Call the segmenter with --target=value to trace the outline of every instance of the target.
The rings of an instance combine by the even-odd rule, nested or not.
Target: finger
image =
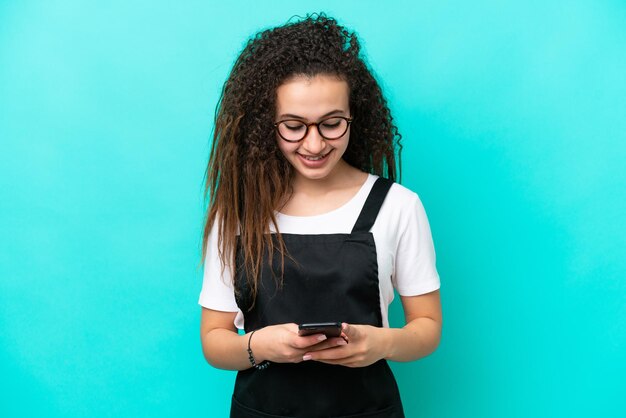
[[[321,363],[333,365],[340,365],[345,366],[344,359],[330,359],[326,360],[315,360]]]
[[[355,337],[356,329],[355,327],[351,326],[347,323],[342,323],[342,334],[347,336],[348,340]]]
[[[339,359],[327,359],[315,360],[318,362],[333,365],[341,365],[341,366],[354,368],[355,367],[361,367],[361,364],[351,356],[350,357]]]
[[[307,348],[318,344],[323,341],[327,340],[327,337],[323,334],[314,334],[309,336],[297,336],[293,341],[292,346],[299,348]]]
[[[308,348],[309,351],[318,351],[339,346],[346,345],[347,343],[344,339],[340,337],[335,337],[337,338],[330,338],[313,346],[309,347]]]
[[[349,358],[351,354],[344,348],[347,346],[343,346],[333,347],[318,351],[308,351],[304,354],[303,359],[306,360],[314,360],[318,361],[323,360],[333,360],[344,359]]]
[[[285,324],[284,324],[287,328],[290,331],[297,334],[299,329],[299,327],[297,324],[293,323],[287,323]]]

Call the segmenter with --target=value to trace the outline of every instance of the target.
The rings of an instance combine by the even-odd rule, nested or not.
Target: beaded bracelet
[[[247,351],[249,355],[249,360],[252,366],[259,370],[261,370],[265,369],[269,366],[270,362],[266,361],[261,362],[261,364],[257,364],[254,358],[253,353],[251,349],[250,344],[252,336],[256,330],[255,330],[251,332],[248,342],[248,346]]]

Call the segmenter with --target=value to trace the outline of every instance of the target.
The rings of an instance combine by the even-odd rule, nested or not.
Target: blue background
[[[250,34],[307,12],[324,11],[359,33],[370,62],[382,84],[403,137],[403,183],[420,194],[429,216],[438,258],[444,314],[443,340],[435,354],[411,364],[393,364],[409,417],[485,417],[624,416],[626,363],[626,168],[626,4],[622,1],[362,1],[182,2],[124,1],[4,1],[0,2],[0,416],[121,417],[226,416],[235,373],[213,369],[203,359],[199,340],[200,242],[203,210],[202,185],[217,96],[235,58]],[[394,304],[391,323],[401,324],[401,308]]]

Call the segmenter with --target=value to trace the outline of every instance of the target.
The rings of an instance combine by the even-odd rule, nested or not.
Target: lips
[[[323,155],[319,155],[315,156],[309,155],[297,154],[303,164],[308,167],[312,168],[316,168],[322,166],[328,160],[328,156],[332,153],[332,150],[327,153]]]
[[[326,157],[330,152],[329,153],[319,156],[308,156],[300,154],[302,157],[309,161],[318,161]]]

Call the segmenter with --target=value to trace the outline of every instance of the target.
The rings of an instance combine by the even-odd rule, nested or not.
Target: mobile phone
[[[335,337],[340,337],[342,332],[342,322],[326,322],[322,323],[317,323],[299,324],[299,335],[303,336],[315,334],[325,334],[328,338]]]

